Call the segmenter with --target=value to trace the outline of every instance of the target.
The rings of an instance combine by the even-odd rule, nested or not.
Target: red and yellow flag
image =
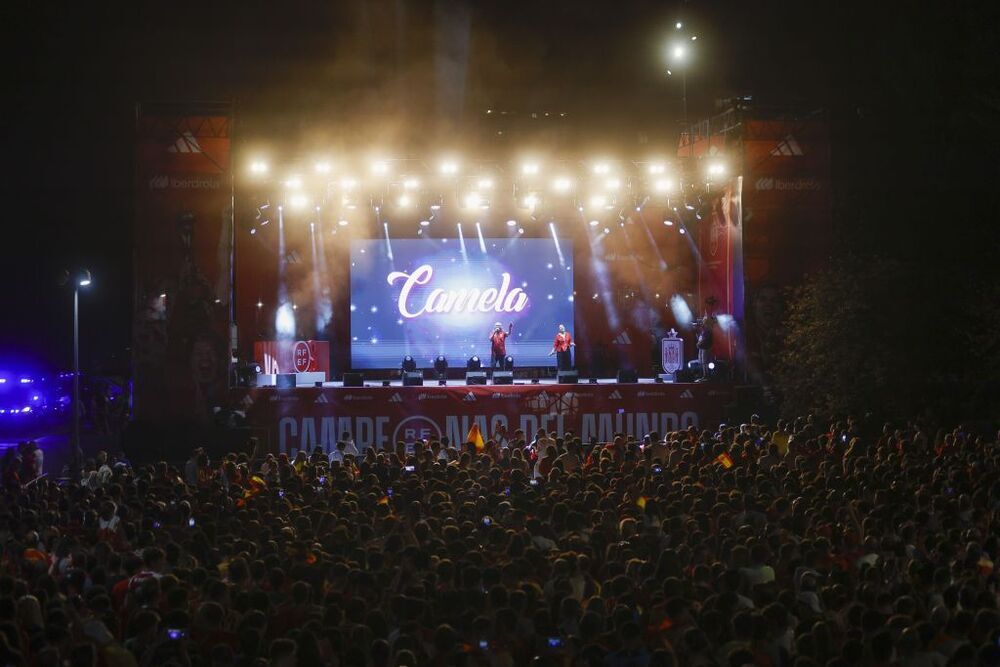
[[[636,505],[641,509],[645,509],[647,503],[647,499],[644,495],[640,495],[636,501]]]
[[[722,452],[717,458],[716,456],[716,461],[722,465],[727,470],[733,467],[734,463],[731,457],[726,452]]]
[[[466,437],[466,442],[473,443],[475,446],[477,452],[482,452],[485,448],[485,444],[481,433],[478,424],[473,423]]]

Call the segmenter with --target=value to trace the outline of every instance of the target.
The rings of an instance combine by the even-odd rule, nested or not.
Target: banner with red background
[[[727,384],[705,383],[697,384],[544,385],[429,387],[300,388],[292,389],[259,388],[231,390],[232,407],[242,412],[264,451],[293,454],[300,448],[310,452],[317,446],[327,452],[340,440],[350,435],[360,447],[391,447],[397,442],[448,437],[452,443],[462,443],[474,422],[487,437],[503,426],[511,433],[522,428],[531,438],[539,427],[563,435],[570,431],[585,441],[609,442],[617,432],[640,437],[654,430],[661,434],[680,429],[714,427],[722,420],[725,406],[733,401],[733,387]]]
[[[224,104],[197,107],[170,105],[140,105],[137,114],[133,348],[134,416],[137,420],[187,419],[204,417],[225,399],[229,362],[229,318],[233,238],[231,156],[231,108]]]

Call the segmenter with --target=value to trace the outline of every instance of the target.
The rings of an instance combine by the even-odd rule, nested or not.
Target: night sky
[[[663,52],[675,20],[681,18],[699,35],[697,60],[688,78],[689,114],[695,118],[715,111],[715,100],[749,93],[760,104],[827,108],[832,122],[837,250],[927,259],[929,275],[953,274],[960,263],[981,264],[975,280],[990,280],[987,265],[998,248],[995,196],[1000,152],[1000,34],[996,3],[970,2],[955,10],[941,3],[713,2],[447,1],[257,2],[7,3],[0,9],[5,55],[3,192],[5,241],[0,261],[0,365],[66,366],[70,360],[71,296],[54,281],[61,268],[85,264],[94,272],[94,291],[83,299],[84,363],[112,367],[128,346],[131,296],[132,146],[136,100],[235,100],[238,149],[261,145],[294,153],[307,146],[369,147],[417,153],[449,144],[471,151],[489,150],[486,108],[509,110],[521,118],[533,111],[567,111],[565,148],[611,150],[628,157],[674,142],[680,118],[680,82],[666,77]]]

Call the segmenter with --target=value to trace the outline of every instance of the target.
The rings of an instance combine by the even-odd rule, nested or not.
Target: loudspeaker
[[[496,371],[493,375],[493,385],[513,385],[513,371]]]
[[[275,386],[280,389],[294,388],[296,385],[296,374],[283,374],[285,373],[276,375],[276,382]]]
[[[422,371],[403,372],[403,386],[423,386],[423,380],[424,380]]]
[[[343,387],[364,387],[363,373],[343,373]]]
[[[620,369],[617,375],[617,381],[619,384],[634,383],[638,383],[638,375],[636,370],[632,369]]]
[[[557,383],[562,384],[578,384],[578,371],[574,370],[562,370],[557,372]]]
[[[466,385],[487,385],[487,373],[484,371],[466,371]]]

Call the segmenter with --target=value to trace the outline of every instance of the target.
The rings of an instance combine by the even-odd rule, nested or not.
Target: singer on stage
[[[508,330],[503,331],[501,322],[496,322],[493,330],[489,337],[491,344],[491,372],[498,368],[502,370],[506,353],[505,341],[512,331],[513,323],[509,323]]]
[[[558,332],[555,337],[554,344],[548,356],[557,355],[557,370],[572,370],[572,357],[570,348],[575,346],[570,333],[565,328],[561,323],[558,328]]]

